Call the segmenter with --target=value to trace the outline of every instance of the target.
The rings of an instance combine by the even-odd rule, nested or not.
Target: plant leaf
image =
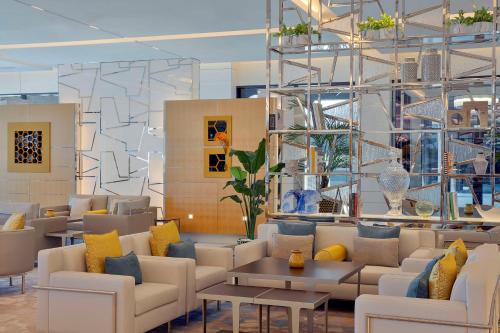
[[[235,150],[231,149],[230,154],[230,156],[236,155],[239,161],[247,172],[251,173],[253,156],[252,155],[253,153],[251,152],[239,150]]]
[[[269,170],[271,172],[281,172],[281,170],[285,167],[285,163],[279,162],[281,163],[279,163],[275,165],[270,167]]]
[[[255,157],[254,162],[252,168],[253,173],[257,173],[262,166],[263,166],[265,162],[266,146],[266,140],[262,139],[259,144],[258,148],[255,152]]]
[[[265,181],[262,179],[258,180],[252,184],[252,192],[255,197],[260,196],[264,196],[265,194]]]
[[[235,195],[228,195],[230,196],[225,196],[220,199],[220,201],[222,201],[229,198],[230,199],[231,199],[235,202],[241,204],[242,202],[242,201],[239,196]]]
[[[231,175],[233,175],[234,176],[236,180],[242,181],[246,180],[247,176],[247,172],[242,169],[238,166],[234,167],[231,167],[230,169]]]

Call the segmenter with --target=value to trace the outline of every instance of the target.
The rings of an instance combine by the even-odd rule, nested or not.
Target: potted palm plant
[[[231,149],[230,156],[235,155],[238,159],[242,166],[234,166],[229,169],[234,179],[227,182],[224,188],[231,186],[234,190],[236,194],[226,196],[220,199],[222,200],[230,199],[240,205],[241,210],[246,231],[246,236],[249,241],[255,239],[255,228],[258,216],[265,211],[260,207],[265,203],[266,187],[264,178],[258,179],[257,174],[265,163],[266,145],[265,139],[262,139],[256,151],[247,151]],[[284,168],[284,163],[280,163],[269,168],[271,172],[279,172]]]

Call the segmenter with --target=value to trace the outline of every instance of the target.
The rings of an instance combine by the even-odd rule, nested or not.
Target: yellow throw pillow
[[[115,257],[122,256],[122,251],[117,230],[113,230],[112,232],[104,234],[84,234],[83,236],[86,247],[86,261],[87,271],[93,273],[104,273],[104,265],[105,257]]]
[[[9,231],[20,230],[24,229],[25,225],[25,214],[23,213],[13,213],[8,219],[2,228],[2,231]]]
[[[431,272],[429,279],[429,298],[432,299],[445,300],[449,300],[454,283],[458,272],[454,254],[453,251],[450,251],[441,259],[435,264]]]
[[[335,244],[328,247],[317,252],[314,258],[314,260],[319,261],[344,261],[347,255],[347,253],[346,249],[343,245],[339,244]]]
[[[468,257],[468,255],[466,247],[462,239],[460,238],[459,238],[452,243],[445,252],[446,255],[449,252],[454,251],[451,249],[457,249],[453,252],[455,253],[455,258],[458,272],[459,272],[465,263]]]
[[[87,212],[83,214],[85,215],[101,215],[108,214],[108,210],[106,209],[102,209],[98,210],[93,210],[87,211]]]
[[[153,256],[166,256],[167,252],[168,244],[180,242],[180,235],[176,225],[174,222],[170,222],[163,225],[150,227],[151,234],[150,241],[151,252]]]

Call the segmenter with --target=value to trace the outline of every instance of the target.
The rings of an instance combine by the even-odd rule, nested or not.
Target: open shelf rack
[[[472,202],[493,205],[500,199],[496,189],[498,175],[495,170],[499,105],[497,99],[497,72],[496,49],[499,36],[497,0],[486,0],[475,5],[488,7],[493,14],[492,31],[457,34],[450,32],[449,21],[458,11],[458,1],[450,0],[426,1],[424,9],[421,2],[405,0],[351,0],[339,5],[327,0],[266,0],[267,56],[267,133],[268,155],[266,180],[269,191],[267,199],[267,213],[270,218],[302,218],[323,221],[330,219],[355,221],[368,220],[418,221],[424,223],[478,223],[477,219],[467,218],[451,221],[445,203],[446,192],[469,189]],[[407,199],[434,201],[437,211],[431,219],[425,221],[417,216],[388,217],[379,209],[384,199],[375,180],[390,160],[390,153],[396,153],[410,175],[411,183]],[[310,189],[318,191],[325,197],[341,201],[342,209],[335,213],[310,214],[282,213],[284,194],[293,189]],[[415,57],[421,69],[423,54],[430,48],[437,49],[441,58],[440,79],[428,82],[402,82],[401,65],[405,57]],[[459,101],[488,100],[488,126],[474,124],[454,128],[448,124],[448,110],[460,109]],[[395,18],[395,39],[367,40],[361,36],[357,23],[386,12]],[[309,24],[308,43],[282,46],[280,40],[271,33],[283,25],[291,26],[298,23]],[[484,152],[489,162],[488,174],[476,176],[471,161],[478,151]],[[443,157],[446,152],[454,152],[457,158],[457,171],[445,171]],[[287,165],[281,173],[269,173],[269,166],[282,161]],[[474,193],[484,186],[491,188],[491,197]],[[434,103],[431,120],[423,109]],[[357,194],[356,210],[352,209],[353,193]],[[322,34],[318,37],[313,34],[313,28]],[[474,10],[471,3],[466,12]],[[328,147],[324,142],[336,142]],[[341,156],[340,162],[331,156]]]

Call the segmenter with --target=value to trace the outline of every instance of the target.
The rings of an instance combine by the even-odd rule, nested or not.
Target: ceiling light
[[[336,14],[331,11],[329,7],[325,5],[321,2],[321,17],[322,21],[329,21],[334,19],[337,17]],[[318,1],[314,1],[311,5],[311,16],[318,21],[320,20],[320,10]],[[310,0],[292,0],[293,3],[298,7],[307,13],[308,11],[309,5],[309,1],[312,1]]]
[[[44,9],[36,6],[34,5],[30,6],[34,9],[41,11],[44,11]]]
[[[152,46],[152,49],[159,51],[160,49],[158,47],[154,46]]]
[[[89,28],[96,30],[100,30],[100,28],[96,26],[92,25],[89,25]]]

